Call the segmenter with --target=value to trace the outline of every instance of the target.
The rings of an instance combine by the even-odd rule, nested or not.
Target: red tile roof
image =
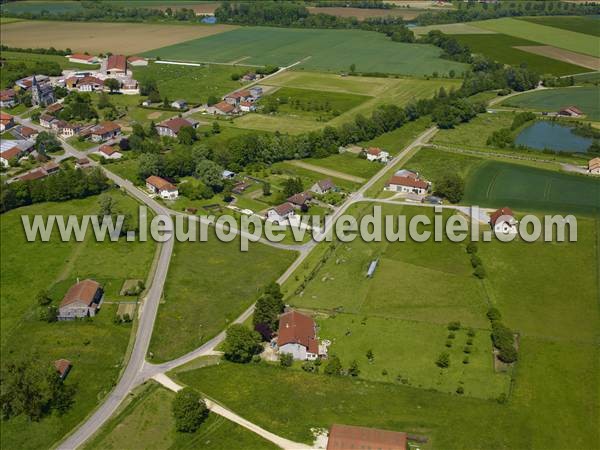
[[[0,91],[0,100],[7,101],[5,100],[10,100],[14,98],[16,94],[14,90],[12,89],[8,89]]]
[[[507,207],[503,207],[492,213],[490,217],[490,221],[491,225],[495,225],[498,219],[502,216],[509,216],[514,217],[514,215],[511,209]]]
[[[95,58],[96,57],[92,55],[80,54],[82,53],[77,53],[69,56],[69,58],[74,59],[84,60],[88,61]]]
[[[119,151],[116,149],[115,147],[107,145],[103,145],[99,148],[99,152],[100,152],[108,156],[109,156]]]
[[[3,159],[9,160],[18,156],[22,151],[19,147],[15,146],[13,147],[8,149],[0,153],[0,157],[5,158]]]
[[[88,306],[90,306],[94,300],[97,292],[100,287],[99,283],[90,279],[86,279],[74,285],[70,288],[60,304],[60,308],[77,303],[82,303]]]
[[[403,432],[398,432],[387,430],[355,426],[333,424],[330,430],[327,446],[327,450],[358,450],[362,449],[397,450],[406,450],[407,446],[407,434]]]
[[[287,202],[274,207],[273,210],[280,216],[284,216],[294,211],[294,207],[291,203]]]
[[[13,120],[13,116],[9,114],[2,112],[0,112],[0,121],[5,122],[5,121],[9,121]]]
[[[146,179],[146,183],[147,183],[155,187],[157,190],[162,191],[164,190],[169,191],[173,191],[177,190],[176,186],[164,179],[160,177],[156,176],[152,175],[154,176],[150,176]]]
[[[30,137],[34,135],[39,133],[38,131],[32,128],[25,126],[21,126],[20,130],[19,131],[20,134],[25,137]]]
[[[141,61],[146,61],[146,59],[138,56],[131,56],[127,59],[129,63],[130,62]]]
[[[116,131],[121,129],[121,127],[117,124],[113,122],[103,122],[93,128],[92,130],[92,134],[98,135],[102,135]]]
[[[223,101],[214,105],[214,107],[226,113],[232,112],[235,108],[234,106],[224,101]]]
[[[193,126],[193,123],[186,119],[181,117],[176,117],[163,122],[158,125],[164,127],[171,129],[174,133],[178,133],[182,127]]]
[[[120,70],[125,72],[127,67],[127,61],[125,55],[111,55],[108,57],[107,64],[107,70],[111,70],[115,69]]]
[[[381,153],[381,149],[379,148],[372,147],[368,149],[367,152],[369,154],[377,156],[378,155]]]
[[[287,201],[293,204],[300,206],[304,205],[305,203],[309,201],[313,198],[311,193],[307,191],[308,192],[303,192],[295,194],[286,199],[288,200]]]
[[[300,313],[296,311],[291,311],[280,316],[277,343],[279,347],[288,344],[299,344],[307,348],[310,353],[318,354],[318,343],[316,335],[316,325],[312,317]]]
[[[559,111],[564,112],[572,112],[578,115],[582,115],[585,113],[579,109],[575,106],[569,106],[564,108],[563,108]]]
[[[37,180],[43,178],[47,176],[47,173],[42,169],[39,168],[18,177],[21,181],[30,181]]]
[[[71,363],[69,360],[65,359],[61,359],[54,361],[54,365],[61,378],[64,378],[67,374],[71,367]]]
[[[396,185],[405,186],[422,189],[428,189],[429,185],[428,183],[422,180],[416,179],[412,177],[404,176],[398,176],[394,175],[396,176],[392,176],[388,182],[388,185]]]

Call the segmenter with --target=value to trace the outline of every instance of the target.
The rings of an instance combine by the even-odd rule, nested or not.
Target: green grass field
[[[452,36],[463,44],[467,45],[473,53],[478,53],[504,64],[508,64],[518,66],[522,64],[526,64],[528,68],[541,74],[553,74],[558,76],[581,73],[591,70],[584,67],[553,59],[514,48],[516,46],[534,46],[540,44],[518,37],[512,36],[508,34],[458,34]]]
[[[438,58],[441,51],[433,46],[393,42],[380,33],[351,30],[302,29],[258,27],[245,27],[215,36],[189,41],[145,52],[145,56],[187,61],[200,61],[229,62],[237,61],[241,64],[249,64],[286,66],[301,60],[305,60],[297,69],[324,71],[348,71],[351,64],[355,64],[358,72],[380,72],[413,75],[430,75],[436,71],[440,74],[446,74],[452,69],[458,74],[463,72],[466,65]]]
[[[600,37],[600,24],[597,17],[586,17],[564,16],[551,16],[547,17],[530,17],[519,19],[532,23],[575,32],[582,33],[598,37]]]
[[[241,448],[257,450],[278,448],[244,428],[212,413],[195,433],[181,433],[175,431],[175,424],[171,410],[174,393],[154,383],[145,386],[138,391],[130,402],[119,414],[111,419],[85,447],[89,450],[94,449],[123,449],[140,450],[144,449],[163,450],[171,448],[198,448],[210,450],[228,450],[232,448]],[[136,439],[131,441],[134,434]]]
[[[502,18],[483,21],[472,22],[472,25],[485,29],[537,42],[596,57],[600,57],[600,48],[595,37],[588,34],[566,30],[510,18]]]
[[[433,138],[431,143],[475,150],[487,147],[486,143],[489,136],[498,129],[510,127],[515,115],[511,112],[501,112],[493,114],[480,114],[467,123],[461,124],[452,129],[445,129],[439,130]]]
[[[151,360],[156,361],[169,360],[187,353],[213,337],[235,319],[257,298],[260,288],[277,278],[295,258],[295,253],[279,250],[263,244],[251,244],[248,252],[241,252],[238,239],[228,243],[218,241],[211,230],[208,242],[195,242],[177,243],[170,265],[168,277],[164,293],[164,302],[160,306],[150,348]]]
[[[566,106],[575,105],[584,112],[589,119],[596,120],[600,120],[600,87],[594,86],[584,87],[551,89],[527,93],[509,98],[501,103],[505,106],[510,106],[527,109],[542,111],[556,112],[561,108]]]
[[[380,163],[367,161],[366,159],[359,158],[357,154],[347,152],[345,153],[332,155],[325,158],[309,158],[302,160],[305,162],[317,166],[345,173],[351,175],[367,179],[372,176],[384,166]]]
[[[151,63],[147,66],[135,68],[133,72],[135,78],[141,83],[151,80],[156,81],[161,97],[166,97],[172,101],[178,99],[183,99],[189,102],[196,103],[206,102],[209,96],[215,96],[219,98],[229,92],[241,87],[243,83],[231,80],[231,74],[240,73],[240,69],[235,67],[220,65],[206,65],[201,67],[172,65]]]
[[[132,325],[117,325],[112,322],[118,305],[105,304],[96,318],[89,322],[83,321],[48,323],[39,320],[35,296],[40,289],[48,289],[55,305],[59,303],[69,286],[78,279],[93,278],[105,286],[105,300],[120,300],[119,291],[125,279],[145,279],[154,255],[154,243],[97,242],[90,236],[83,242],[60,242],[57,232],[50,242],[26,242],[21,223],[21,214],[61,214],[94,214],[97,210],[97,196],[82,200],[32,205],[5,213],[1,217],[2,244],[1,249],[2,289],[1,296],[1,324],[2,364],[22,355],[35,355],[44,362],[66,357],[74,364],[66,383],[78,385],[74,406],[63,416],[51,415],[36,423],[21,417],[2,422],[1,448],[47,448],[60,439],[87,415],[112,387],[121,369]],[[124,211],[135,212],[138,203],[115,190],[114,195]]]

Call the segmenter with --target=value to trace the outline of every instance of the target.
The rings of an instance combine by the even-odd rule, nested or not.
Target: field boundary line
[[[302,168],[333,177],[341,179],[348,181],[359,183],[364,183],[366,179],[356,176],[337,171],[333,169],[330,169],[308,163],[302,161],[290,160],[291,161],[286,161],[288,164]]]

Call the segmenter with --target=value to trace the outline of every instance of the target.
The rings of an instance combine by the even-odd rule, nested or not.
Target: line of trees
[[[381,0],[356,0],[352,2],[344,1],[316,1],[314,4],[315,7],[349,7],[364,9],[390,9],[394,8],[394,5],[390,3],[385,3]]]
[[[26,48],[10,47],[2,44],[0,47],[0,51],[7,51],[25,53],[39,54],[50,55],[67,56],[72,54],[72,49],[68,48],[64,50],[56,49],[54,47],[46,48]]]

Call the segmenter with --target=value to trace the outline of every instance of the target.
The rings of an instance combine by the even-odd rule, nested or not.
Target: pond
[[[523,145],[530,148],[542,150],[547,149],[564,152],[586,152],[592,143],[592,139],[574,134],[571,127],[548,121],[537,121],[523,130],[517,137],[515,141],[515,145]]]

